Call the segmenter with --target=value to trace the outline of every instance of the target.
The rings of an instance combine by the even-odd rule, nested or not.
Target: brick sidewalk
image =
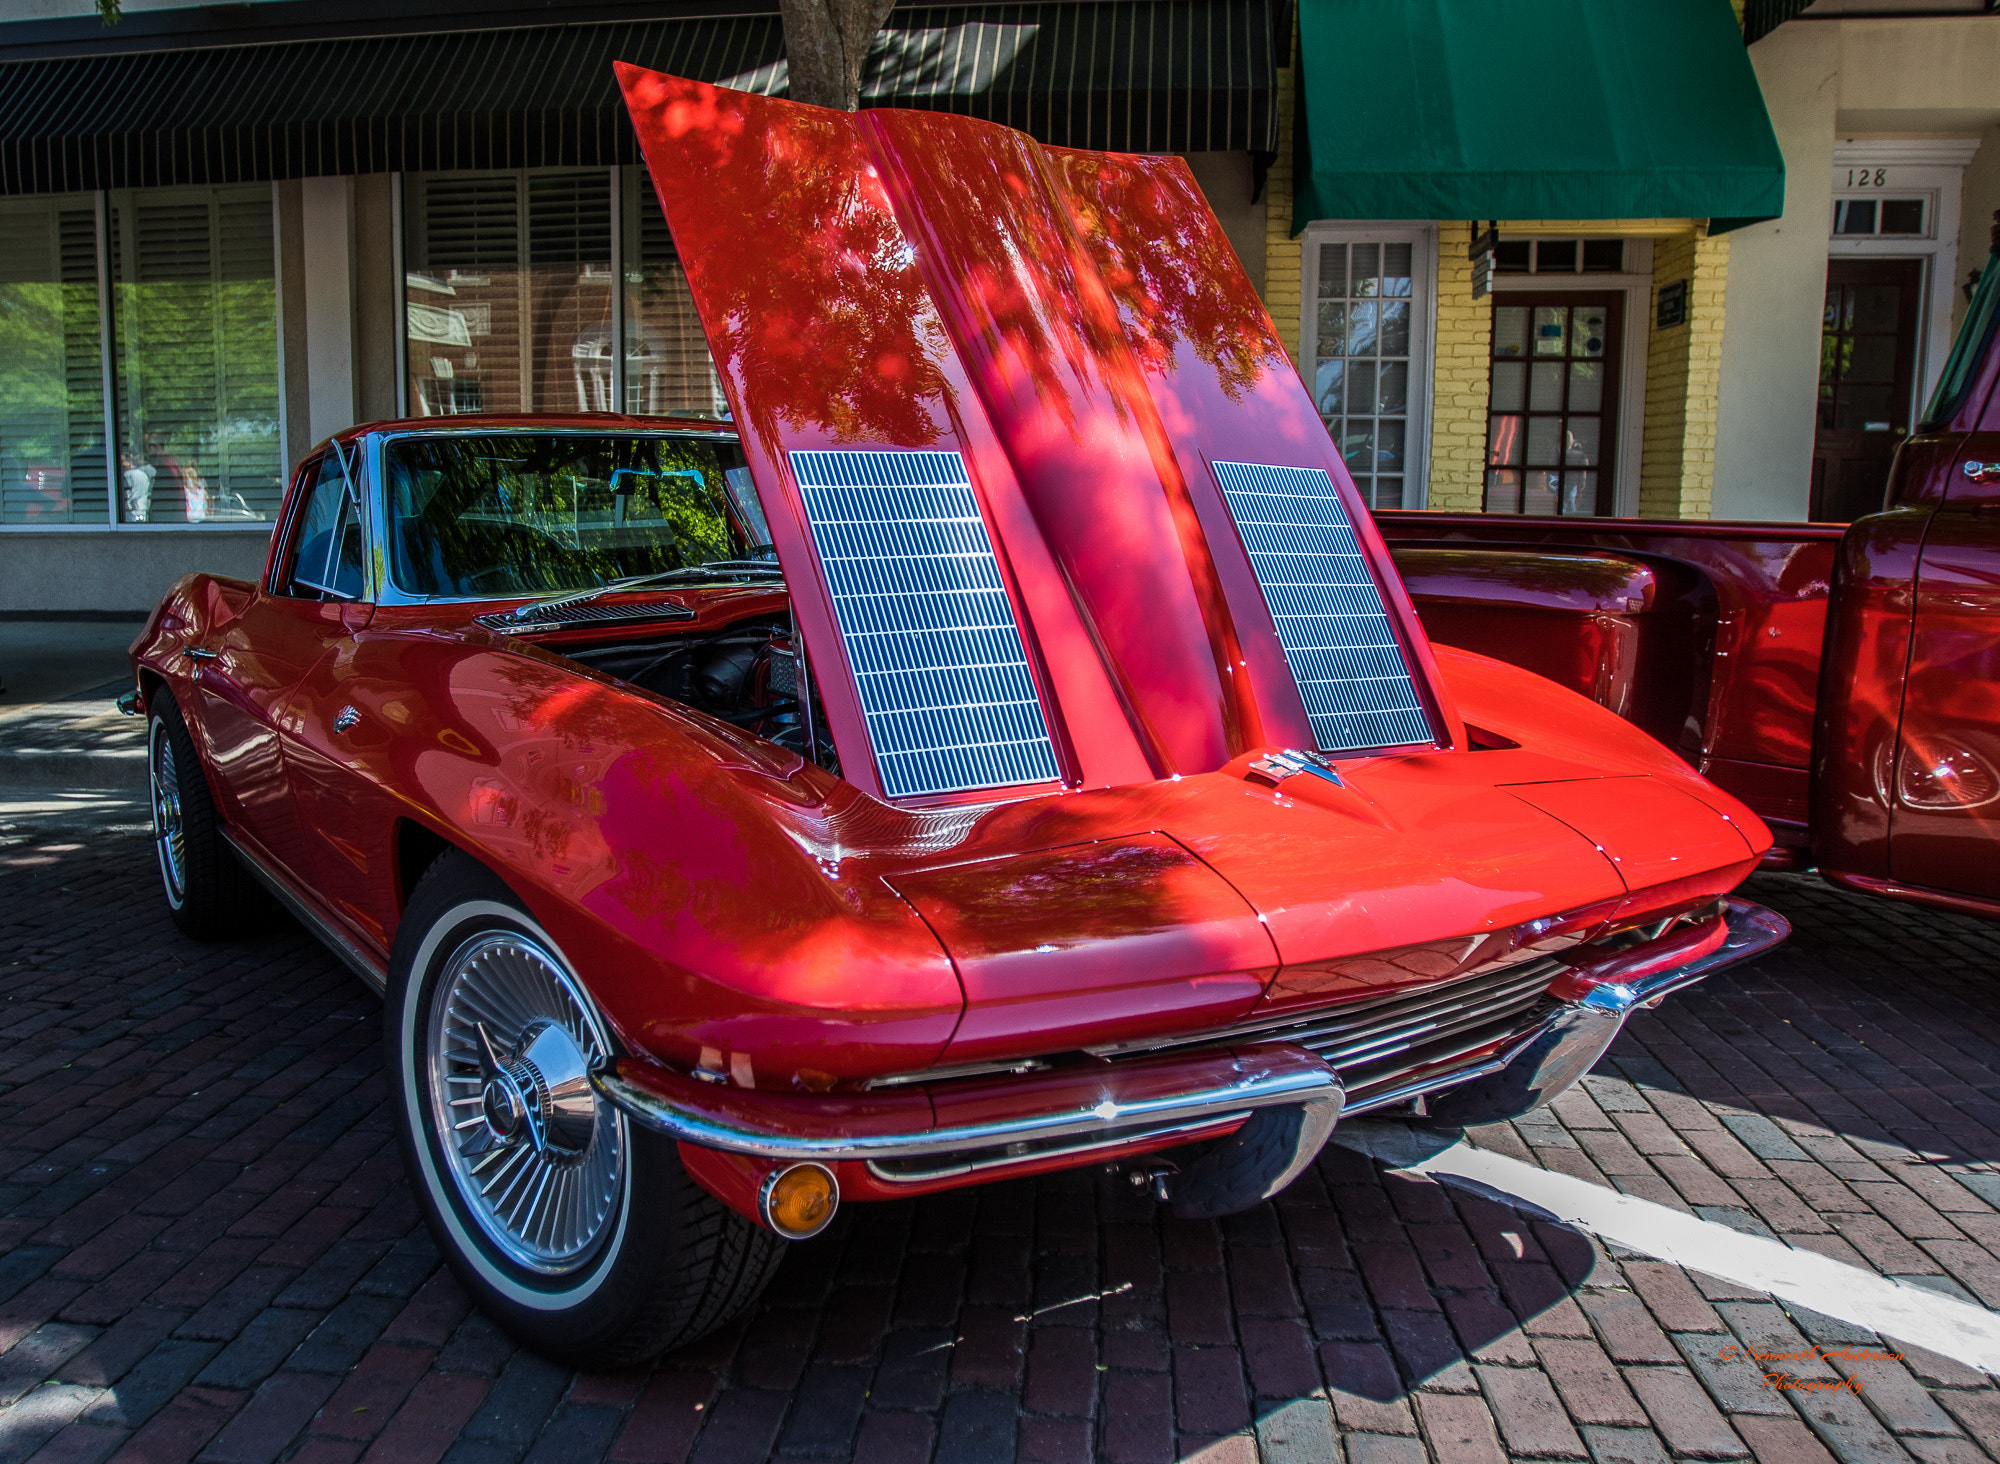
[[[1741,1354],[1878,1338],[1663,1263],[1608,1252],[1584,1236],[1335,1148],[1275,1205],[1220,1225],[1175,1222],[1096,1175],[1063,1176],[895,1205],[852,1206],[826,1235],[797,1248],[749,1321],[652,1370],[576,1376],[519,1351],[469,1308],[416,1218],[385,1117],[376,1000],[296,931],[214,948],[185,942],[166,921],[143,840],[35,836],[0,848],[0,1464],[16,1460],[761,1460],[765,1458],[1296,1461],[1759,1459],[1761,1464],[2000,1458],[2000,1397],[1989,1378],[1903,1346],[1904,1361],[1848,1363],[1861,1391],[1771,1391]],[[1995,1307],[2000,1300],[2000,928],[1837,895],[1810,880],[1766,878],[1755,891],[1799,926],[1787,950],[1639,1018],[1583,1094],[1477,1141],[1528,1160]],[[1829,1365],[1791,1366],[1804,1381],[1838,1381]]]

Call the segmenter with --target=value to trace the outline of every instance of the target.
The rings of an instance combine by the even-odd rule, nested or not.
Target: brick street
[[[1174,1222],[1113,1180],[1089,1172],[844,1212],[826,1235],[796,1247],[752,1317],[659,1365],[612,1375],[573,1375],[518,1349],[470,1308],[418,1220],[389,1129],[375,998],[292,925],[221,947],[189,943],[168,923],[143,837],[39,831],[0,838],[0,1461],[487,1461],[849,1459],[865,1461],[1417,1461],[1749,1459],[1765,1464],[1967,1464],[2000,1457],[2000,1394],[1990,1376],[1753,1291],[1653,1260],[1335,1146],[1277,1203],[1221,1224]],[[1790,946],[1637,1017],[1586,1087],[1528,1120],[1475,1133],[1479,1146],[1990,1308],[2000,1308],[2000,927],[1839,894],[1808,878],[1766,876],[1748,891],[1795,922]],[[1771,1388],[1745,1350],[1809,1353],[1814,1343],[1903,1354],[1899,1360],[1786,1362],[1801,1387]]]

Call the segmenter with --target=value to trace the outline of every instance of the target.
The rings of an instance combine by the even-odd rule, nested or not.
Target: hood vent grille
[[[1433,742],[1435,737],[1351,521],[1331,479],[1324,470],[1217,461],[1212,465],[1276,626],[1281,645],[1304,700],[1318,750],[1328,752]]]
[[[1017,622],[962,457],[955,451],[819,451],[792,451],[790,457],[860,697],[885,792],[894,797],[1055,782],[1060,774]]]

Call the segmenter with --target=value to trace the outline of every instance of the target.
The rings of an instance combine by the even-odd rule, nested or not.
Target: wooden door
[[[1484,506],[1487,512],[1544,515],[1607,515],[1615,512],[1615,470],[1623,292],[1509,292],[1495,297],[1489,401],[1489,441]]]
[[[1809,514],[1816,521],[1847,522],[1882,508],[1893,455],[1910,431],[1923,265],[1919,259],[1830,259],[1824,309],[1818,416]]]

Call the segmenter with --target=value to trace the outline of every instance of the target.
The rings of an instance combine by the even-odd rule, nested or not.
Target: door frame
[[[1888,139],[1837,142],[1832,153],[1832,198],[1827,219],[1829,259],[1858,257],[1919,259],[1923,262],[1911,419],[1915,423],[1941,375],[1953,336],[1952,323],[1957,304],[1959,247],[1964,169],[1979,148],[1978,139]],[[1929,202],[1929,227],[1925,236],[1834,236],[1832,211],[1840,201],[1888,196],[1925,196]],[[1884,183],[1863,188],[1846,186],[1851,169],[1883,172]]]
[[[1652,305],[1651,240],[1625,237],[1626,263],[1643,265],[1643,273],[1629,268],[1623,273],[1495,275],[1493,301],[1500,304],[1508,294],[1564,292],[1624,293],[1622,316],[1623,340],[1618,362],[1617,423],[1613,508],[1616,517],[1634,517],[1638,513]],[[1501,238],[1544,237],[1540,234],[1513,235],[1503,231]],[[1484,436],[1480,461],[1484,462]]]
[[[1923,261],[1904,255],[1877,254],[1862,256],[1829,256],[1827,288],[1830,292],[1836,283],[1831,277],[1836,270],[1877,271],[1886,276],[1895,271],[1914,281],[1914,294],[1900,318],[1897,333],[1899,344],[1903,334],[1902,319],[1910,322],[1910,354],[1906,363],[1899,357],[1890,397],[1891,432],[1887,439],[1888,461],[1884,468],[1883,487],[1885,493],[1898,449],[1915,432],[1922,395],[1917,388],[1921,384],[1926,274]],[[1808,522],[1846,522],[1844,518],[1827,518],[1815,511],[1825,507],[1820,470],[1824,433],[1844,431],[1853,434],[1855,429],[1826,428],[1820,414],[1823,409],[1816,394],[1814,443],[1809,493]],[[1844,286],[1892,283],[1889,278],[1870,279],[1839,281]],[[1899,411],[1904,415],[1900,426],[1893,420]],[[1904,388],[1900,393],[1893,388],[1899,379]],[[1824,346],[1821,359],[1824,370]]]
[[[1630,385],[1624,374],[1633,355],[1632,344],[1631,293],[1616,283],[1620,275],[1551,276],[1533,275],[1509,276],[1506,288],[1496,288],[1493,297],[1494,306],[1551,303],[1545,296],[1602,295],[1618,298],[1617,321],[1622,340],[1618,353],[1605,359],[1613,377],[1613,411],[1609,440],[1612,472],[1602,475],[1610,490],[1609,512],[1593,512],[1589,518],[1628,516],[1636,509],[1639,452],[1636,444],[1628,451]],[[1632,508],[1628,510],[1625,489],[1628,456],[1631,460]],[[1488,350],[1488,423],[1491,417],[1491,371],[1493,358]],[[1555,290],[1544,289],[1538,282],[1548,279],[1565,281]],[[1643,432],[1643,383],[1640,398],[1640,428]],[[1642,341],[1638,354],[1642,362],[1647,354]],[[1482,466],[1482,504],[1486,469]],[[1591,285],[1590,281],[1608,281],[1615,283]],[[1482,464],[1486,444],[1482,441]]]
[[[1377,221],[1313,220],[1301,231],[1301,283],[1299,373],[1310,398],[1315,395],[1313,380],[1317,327],[1319,245],[1325,243],[1380,243],[1412,245],[1412,290],[1421,297],[1413,302],[1411,329],[1411,362],[1406,434],[1403,508],[1418,509],[1429,507],[1439,272],[1438,226],[1434,221],[1397,220]]]

